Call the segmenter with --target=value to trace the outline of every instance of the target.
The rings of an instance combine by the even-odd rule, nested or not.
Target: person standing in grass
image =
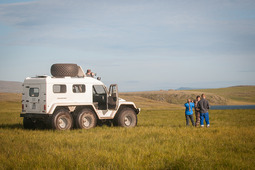
[[[197,107],[200,109],[200,126],[203,127],[204,127],[204,120],[205,118],[206,126],[208,127],[210,126],[209,121],[209,115],[208,110],[210,106],[208,100],[207,102],[205,94],[202,94],[201,96],[202,98],[198,103]]]
[[[195,111],[196,121],[195,126],[198,127],[200,126],[200,110],[197,105],[198,105],[198,103],[200,100],[200,96],[197,96],[195,102],[194,100],[195,107]]]
[[[192,103],[190,99],[187,99],[187,103],[184,104],[184,105],[186,108],[185,113],[186,121],[186,125],[189,126],[189,118],[191,121],[193,126],[195,126],[195,124],[193,116],[193,110],[192,110],[194,107],[195,106],[193,102]]]

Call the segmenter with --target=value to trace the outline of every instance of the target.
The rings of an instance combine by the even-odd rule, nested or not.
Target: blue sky
[[[32,0],[0,0],[0,80],[17,81],[22,81],[29,76],[46,74],[50,75],[50,66],[54,63],[76,63],[86,69],[90,68],[99,75],[106,84],[117,83],[121,91],[135,91],[169,89],[175,89],[179,87],[208,88],[214,88],[238,85],[255,85],[255,0],[199,0],[195,1],[191,0],[180,1],[176,0],[110,0],[106,1],[100,0]]]

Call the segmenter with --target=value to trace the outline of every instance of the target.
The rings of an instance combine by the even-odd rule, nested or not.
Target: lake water
[[[215,106],[211,106],[210,109],[211,110],[225,110],[240,109],[255,109],[255,105],[213,105]]]

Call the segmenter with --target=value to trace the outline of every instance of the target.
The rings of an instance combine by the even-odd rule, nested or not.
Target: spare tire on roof
[[[53,64],[51,67],[51,72],[52,76],[57,77],[67,77],[65,76],[72,77],[76,77],[78,73],[78,68],[77,64]]]

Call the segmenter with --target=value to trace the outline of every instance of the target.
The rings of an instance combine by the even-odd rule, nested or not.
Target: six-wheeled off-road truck
[[[39,76],[26,78],[23,84],[22,103],[22,112],[20,116],[23,117],[23,124],[25,129],[45,128],[43,127],[61,130],[66,130],[74,128],[88,129],[104,123],[117,126],[129,127],[133,127],[137,125],[137,115],[140,111],[140,109],[136,107],[134,103],[126,101],[118,97],[118,86],[115,84],[111,84],[108,91],[106,87],[100,80],[93,77],[86,76],[81,67],[75,64],[52,64],[51,71],[52,76]]]

